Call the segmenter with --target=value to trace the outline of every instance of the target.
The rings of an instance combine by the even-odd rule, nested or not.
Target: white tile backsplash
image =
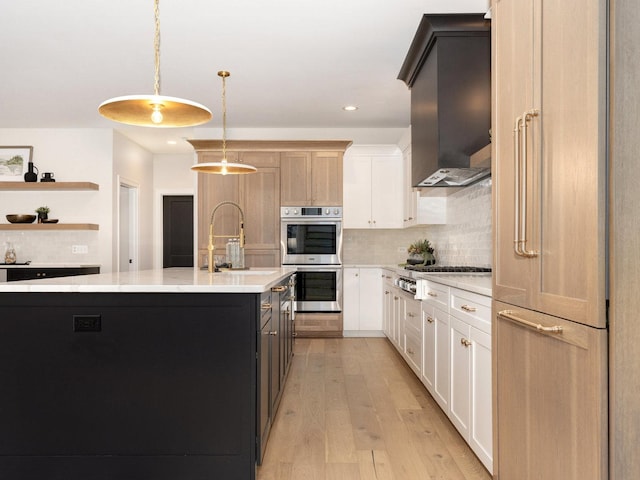
[[[380,230],[374,229],[358,230],[346,229],[343,235],[343,264],[394,264],[405,263],[407,256],[406,248],[417,239],[428,238],[435,249],[435,255],[439,265],[466,265],[486,267],[492,267],[491,185],[490,177],[452,194],[447,197],[447,223],[443,225],[431,225],[414,227],[406,229],[394,229]]]
[[[12,243],[16,252],[18,264],[29,261],[33,263],[100,264],[100,259],[98,249],[98,236],[95,231],[10,231],[8,232],[0,232],[0,252],[3,258],[8,242]],[[88,253],[76,254],[72,253],[72,245],[84,245],[88,247]]]

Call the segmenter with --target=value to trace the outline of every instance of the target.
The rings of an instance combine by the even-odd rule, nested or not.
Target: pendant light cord
[[[154,85],[154,91],[156,96],[159,96],[160,92],[160,27],[159,4],[159,0],[155,0],[154,12],[155,14],[155,31],[154,40],[155,60],[154,64],[155,68]]]
[[[226,77],[230,75],[227,71],[217,72],[222,78],[222,143],[223,157],[223,161],[226,161]]]

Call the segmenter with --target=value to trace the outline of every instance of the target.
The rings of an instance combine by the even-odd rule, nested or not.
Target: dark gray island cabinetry
[[[130,277],[112,289],[104,283],[91,286],[79,279],[104,276],[73,277],[72,284],[50,292],[65,279],[29,281],[30,291],[19,291],[22,282],[2,285],[0,298],[0,478],[20,480],[152,480],[254,479],[256,462],[258,354],[261,308],[261,287],[267,290],[289,277],[283,273],[264,277],[260,284],[234,278],[226,293],[219,276],[211,286],[209,277],[195,278],[203,274],[184,269],[192,285],[175,285],[174,292],[166,279],[159,285],[132,285]],[[10,291],[8,285],[15,285],[18,291]]]

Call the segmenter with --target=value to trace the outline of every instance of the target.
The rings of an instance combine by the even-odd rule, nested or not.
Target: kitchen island
[[[295,269],[260,269],[210,274],[190,267],[116,274],[112,273],[0,284],[0,446],[0,478],[27,480],[93,480],[113,479],[196,480],[215,478],[246,480],[255,478],[258,403],[260,326],[271,288],[288,280]]]

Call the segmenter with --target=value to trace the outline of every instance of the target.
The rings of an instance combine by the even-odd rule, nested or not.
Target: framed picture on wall
[[[28,163],[32,161],[33,150],[33,146],[0,146],[0,181],[24,181],[24,175],[28,170]]]

